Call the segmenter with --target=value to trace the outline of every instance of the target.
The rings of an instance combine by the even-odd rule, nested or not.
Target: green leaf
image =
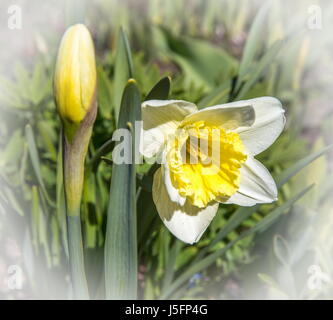
[[[33,168],[38,182],[47,201],[49,205],[53,206],[54,208],[55,204],[50,198],[47,191],[42,177],[41,168],[37,147],[36,145],[33,131],[30,125],[27,125],[25,129],[27,143],[30,157]]]
[[[112,159],[107,158],[103,156],[101,158],[102,162],[103,161],[107,164],[111,166],[113,165],[113,163]]]
[[[216,88],[213,90],[207,95],[201,99],[200,100],[197,105],[198,105],[199,109],[206,107],[207,107],[224,103],[226,103],[230,92],[232,87],[232,80],[228,79]]]
[[[170,285],[173,279],[176,267],[176,260],[183,246],[184,246],[182,242],[177,239],[176,239],[170,251],[170,253],[167,258],[167,260],[163,282],[162,291]]]
[[[120,105],[124,89],[128,79],[133,78],[133,65],[130,47],[127,37],[123,29],[121,28],[118,35],[117,50],[115,61],[114,82],[113,99],[114,97],[115,116],[118,120]]]
[[[31,203],[32,207],[31,209],[31,213],[32,225],[31,223],[32,231],[32,241],[36,252],[38,255],[39,249],[39,237],[38,233],[39,227],[39,214],[40,216],[39,204],[38,191],[36,187],[37,186],[33,186],[32,191],[32,199]]]
[[[332,149],[333,145],[332,143],[331,145],[327,146],[312,154],[298,161],[292,166],[287,169],[279,176],[277,180],[277,183],[278,189],[297,173],[302,169],[315,160],[319,157],[323,155],[327,152]]]
[[[11,165],[17,163],[22,156],[22,152],[24,147],[24,139],[22,136],[22,131],[17,129],[12,133],[10,138],[8,142],[5,147],[1,150],[0,165],[1,167]]]
[[[57,266],[59,266],[60,262],[61,249],[60,242],[60,228],[57,220],[55,216],[52,216],[51,219],[52,243],[51,241],[52,264],[52,265]]]
[[[90,167],[93,172],[96,172],[101,160],[104,160],[104,156],[111,151],[114,147],[115,142],[114,142],[112,139],[112,138],[107,141],[97,150],[92,158],[89,162],[87,166]]]
[[[237,95],[237,99],[243,99],[246,94],[258,80],[262,75],[266,68],[271,65],[281,48],[284,43],[282,40],[277,40],[272,46],[266,53],[261,60],[256,66],[254,71],[251,74],[249,78],[245,83],[243,87],[242,87]]]
[[[289,264],[290,258],[289,248],[287,243],[285,239],[280,235],[275,235],[273,241],[273,248],[275,255],[282,264],[287,266]]]
[[[39,121],[37,125],[37,128],[39,132],[41,138],[43,142],[45,148],[48,152],[52,160],[56,161],[57,157],[57,153],[56,149],[54,145],[55,144],[56,136],[53,127],[46,121]]]
[[[43,247],[45,256],[47,263],[48,267],[52,266],[51,265],[51,255],[48,242],[47,229],[47,225],[45,215],[41,207],[39,199],[38,189],[35,185],[32,188],[32,210],[33,222],[32,226],[36,229],[33,229],[33,235],[35,232],[36,239],[34,240],[38,241],[37,246],[40,245]]]
[[[278,284],[273,278],[266,274],[262,273],[258,273],[258,275],[259,279],[267,285],[277,289],[279,289],[279,285]]]
[[[140,218],[138,221],[138,242],[140,253],[145,247],[149,246],[150,241],[151,237],[152,231],[156,229],[156,225],[161,222],[152,199],[151,193],[141,189],[139,196],[137,204],[138,214]]]
[[[241,235],[243,237],[247,236],[255,232],[261,232],[259,233],[266,231],[268,226],[269,226],[283,213],[287,210],[296,202],[306,194],[309,190],[313,188],[314,185],[311,185],[305,188],[296,195],[275,209],[268,215],[252,228],[246,232]]]
[[[151,193],[152,191],[153,177],[156,171],[159,167],[159,165],[155,163],[149,169],[147,173],[143,175],[140,179],[137,180],[139,184],[142,189]]]
[[[67,230],[66,211],[65,200],[65,196],[63,182],[63,142],[62,135],[60,132],[59,137],[59,144],[57,157],[56,180],[56,214],[58,221],[58,223],[62,231],[62,241],[66,256],[68,257],[68,247]]]
[[[122,146],[124,154],[131,154],[132,163],[128,164],[124,163],[120,164],[113,163],[108,214],[105,249],[105,277],[106,299],[135,299],[137,295],[137,242],[136,207],[136,177],[134,159],[134,152],[135,140],[140,138],[135,136],[135,130],[131,130],[132,144],[125,140],[121,142],[117,142],[115,148]],[[134,128],[135,121],[141,119],[141,108],[140,93],[134,80],[130,80],[125,88],[119,115],[118,129],[123,129]]]
[[[28,109],[28,108],[27,104],[24,104],[20,96],[19,91],[18,84],[9,80],[3,76],[1,74],[0,76],[0,100],[4,107],[11,107],[19,109],[22,111]]]
[[[31,89],[30,85],[31,81],[30,77],[29,72],[26,67],[21,63],[23,62],[17,62],[14,68],[17,83],[17,87],[19,90],[20,94],[22,98],[28,100],[26,101],[30,101],[31,94],[32,94],[30,89]]]
[[[183,69],[187,86],[189,86],[194,82],[197,86],[201,86],[210,91],[217,83],[220,83],[234,75],[237,67],[237,61],[224,50],[220,47],[213,45],[209,42],[193,38],[176,36],[172,34],[167,30],[163,28],[160,28],[156,30],[160,40],[158,44],[161,51],[174,61]]]
[[[100,112],[103,119],[111,119],[112,103],[112,99],[111,82],[107,74],[102,67],[98,67],[97,69],[98,75],[98,98],[99,112]]]
[[[256,55],[262,47],[261,43],[262,41],[262,31],[265,27],[265,23],[267,16],[268,10],[270,6],[271,1],[267,1],[265,5],[261,8],[256,16],[254,21],[252,25],[247,39],[243,53],[242,59],[240,64],[236,88],[237,91],[240,87],[241,83],[244,79],[244,77],[253,66],[254,59]]]
[[[30,85],[30,89],[31,93],[30,97],[29,97],[32,103],[36,106],[42,102],[47,96],[51,96],[52,80],[50,79],[52,78],[47,75],[45,67],[42,62],[38,62],[35,67],[33,72],[31,76]]]
[[[12,188],[4,188],[4,186],[2,191],[3,193],[3,197],[2,201],[4,203],[10,203],[9,209],[14,210],[21,216],[24,216],[25,214],[24,208],[22,208],[22,205],[21,205],[13,192]],[[3,201],[4,200],[5,198],[5,201]],[[1,182],[2,184],[2,181]]]
[[[166,78],[162,78],[151,90],[147,95],[145,99],[145,101],[152,100],[167,100],[169,95],[170,89],[171,81],[170,77],[164,77]]]

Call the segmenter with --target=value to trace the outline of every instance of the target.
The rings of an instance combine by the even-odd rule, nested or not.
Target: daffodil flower
[[[258,161],[254,157],[269,147],[282,132],[285,122],[284,111],[279,100],[271,97],[263,97],[219,105],[199,110],[195,104],[186,101],[176,100],[152,100],[142,103],[143,133],[141,143],[141,152],[146,157],[161,157],[162,165],[154,174],[152,190],[153,200],[160,216],[167,228],[178,238],[187,243],[194,243],[198,241],[208,226],[218,210],[219,203],[228,204],[236,204],[242,206],[252,206],[258,203],[270,203],[277,200],[277,187],[268,170]]]

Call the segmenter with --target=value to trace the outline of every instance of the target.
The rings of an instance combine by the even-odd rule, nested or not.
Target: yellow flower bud
[[[96,77],[96,71],[94,47],[90,33],[86,27],[81,24],[77,24],[68,28],[62,39],[58,53],[55,72],[54,83],[54,90],[55,98],[59,114],[65,124],[71,124],[78,125],[85,117],[88,111],[95,105]]]

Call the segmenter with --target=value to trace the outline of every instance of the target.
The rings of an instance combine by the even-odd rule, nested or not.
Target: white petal
[[[249,128],[240,128],[236,130],[239,134],[248,152],[253,156],[260,153],[269,147],[276,140],[283,130],[285,123],[284,109],[283,109],[280,101],[275,98],[269,97],[264,97],[250,100],[247,101],[253,105],[255,113],[255,121]]]
[[[223,203],[232,203],[243,206],[252,206],[258,203],[270,203],[277,200],[277,188],[275,183],[272,177],[267,169],[258,161],[252,157],[250,155],[240,170],[241,177],[240,178],[240,186],[237,192],[233,195],[226,201]]]
[[[147,157],[152,157],[158,153],[161,149],[167,136],[175,131],[179,123],[190,113],[197,111],[197,107],[192,103],[180,100],[151,100],[143,102],[142,106],[142,112],[143,128],[140,150],[143,155]]]
[[[178,191],[173,185],[171,181],[169,168],[168,163],[164,162],[161,167],[162,172],[162,176],[166,189],[171,201],[172,201],[182,206],[185,204],[186,198],[181,196]]]
[[[227,130],[234,130],[240,127],[248,127],[254,124],[255,118],[255,114],[254,109],[252,104],[248,103],[248,101],[240,101],[231,103],[218,105],[206,108],[199,111],[193,114],[188,115],[184,120],[184,123],[190,123],[198,121],[205,121],[209,125],[219,126]]]
[[[184,206],[181,206],[170,199],[162,177],[161,169],[158,169],[154,175],[153,188],[153,199],[159,214],[166,227],[169,229],[172,234],[182,241],[191,244],[197,242],[209,225],[218,210],[218,202],[203,209],[193,206],[187,202]]]
[[[164,125],[166,126],[161,126],[147,130],[141,130],[140,139],[140,153],[147,158],[151,158],[160,153],[166,140],[167,136],[176,130],[176,127],[169,125]]]
[[[281,133],[284,127],[285,123],[284,111],[280,101],[272,97],[261,97],[253,99],[237,101],[235,102],[208,107],[186,117],[183,122],[190,122],[203,120],[212,125],[220,126],[228,130],[233,130],[240,134],[240,136],[247,150],[250,154],[255,155],[267,149],[277,138]]]

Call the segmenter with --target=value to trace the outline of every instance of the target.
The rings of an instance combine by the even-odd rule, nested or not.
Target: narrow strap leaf
[[[136,179],[133,148],[135,140],[140,137],[135,137],[135,130],[131,130],[132,143],[122,141],[124,147],[123,152],[131,155],[131,163],[116,164],[116,162],[113,163],[108,214],[105,249],[105,277],[106,299],[136,299],[137,295],[137,233],[136,210]],[[139,91],[134,80],[130,80],[125,88],[119,115],[118,128],[124,129],[133,127],[135,121],[140,119],[141,104]],[[118,141],[116,148],[120,143]]]

